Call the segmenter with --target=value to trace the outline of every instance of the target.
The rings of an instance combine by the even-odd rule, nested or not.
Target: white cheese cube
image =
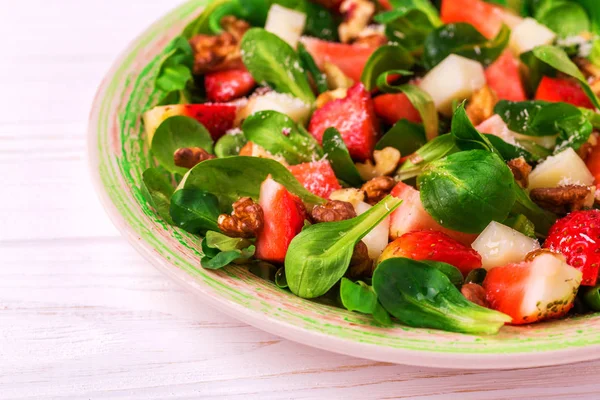
[[[385,248],[388,244],[388,238],[390,223],[390,217],[388,216],[366,235],[362,240],[364,242],[368,249],[369,258],[373,260],[377,260]],[[358,216],[369,210],[372,206],[364,202],[356,203],[355,210]]]
[[[301,35],[304,30],[306,22],[306,14],[274,4],[269,10],[266,22],[264,29],[278,36],[289,44],[295,49]]]
[[[554,156],[551,156],[537,166],[531,173],[529,177],[529,189],[542,188],[552,188],[572,184],[589,186],[593,184],[594,178],[586,166],[584,162],[571,147]]]
[[[251,98],[246,106],[239,111],[236,120],[239,125],[247,117],[259,111],[272,110],[285,114],[292,118],[295,122],[303,124],[308,120],[311,112],[311,106],[305,103],[301,100],[292,96],[272,91],[262,95]]]
[[[494,221],[492,221],[472,244],[472,248],[478,252],[482,258],[482,267],[488,270],[495,267],[523,261],[526,255],[530,252],[540,248],[538,241],[527,236],[509,227]]]
[[[511,35],[509,46],[513,53],[517,55],[524,53],[533,49],[538,46],[552,43],[556,37],[556,34],[551,30],[545,26],[539,23],[534,18],[525,18],[522,22],[513,28]]]

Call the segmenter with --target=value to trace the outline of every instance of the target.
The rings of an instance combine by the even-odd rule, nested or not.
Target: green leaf
[[[496,37],[492,40],[488,40],[471,25],[466,23],[456,23],[442,26],[429,34],[425,41],[424,45],[423,64],[428,70],[433,68],[451,54],[455,54],[478,61],[485,65],[489,65],[500,56],[508,44],[510,37],[510,29],[504,24]]]
[[[200,260],[202,268],[209,269],[219,269],[226,266],[235,261],[242,262],[247,260],[254,255],[255,247],[249,240],[238,238],[231,238],[218,232],[208,231],[205,238],[202,241],[202,248],[203,254]]]
[[[380,150],[387,147],[392,147],[398,149],[403,156],[408,155],[413,153],[427,143],[424,130],[423,125],[413,123],[405,119],[402,119],[395,124],[378,142],[375,147],[376,150]]]
[[[397,172],[396,179],[403,181],[417,176],[421,174],[423,170],[433,162],[461,150],[456,145],[454,138],[451,134],[446,134],[440,136],[429,142],[415,152],[413,156],[401,166]]]
[[[486,150],[494,153],[498,153],[487,137],[476,130],[466,113],[463,102],[455,111],[451,123],[451,133],[455,140],[456,146],[462,150]]]
[[[314,205],[324,203],[325,200],[313,194],[303,187],[291,173],[283,165],[276,161],[264,158],[239,156],[235,156],[226,158],[206,160],[191,169],[182,185],[183,188],[195,188],[213,194],[219,199],[220,209],[224,212],[229,212],[233,203],[243,197],[250,197],[257,201],[259,197],[260,187],[263,181],[270,175],[276,181],[286,187],[289,191],[298,196],[306,203]]]
[[[240,152],[243,147],[248,141],[241,130],[236,132],[225,134],[219,139],[215,145],[214,150],[216,156],[220,158],[235,156],[239,155]]]
[[[464,280],[463,276],[459,269],[449,264],[442,262],[426,260],[421,261],[421,262],[431,267],[435,268],[446,276],[454,286],[459,287],[463,284]]]
[[[175,225],[191,233],[202,233],[208,230],[219,230],[217,220],[220,213],[218,200],[214,195],[195,189],[181,189],[174,192],[171,198],[170,213],[172,219]]]
[[[173,186],[159,169],[151,167],[145,170],[142,175],[142,181],[141,190],[144,197],[149,204],[155,209],[159,216],[170,224],[173,224],[169,211],[170,205],[170,199],[174,191]]]
[[[515,184],[514,178],[510,170],[497,154],[482,150],[471,150],[452,154],[441,160],[436,161],[429,165],[419,177],[418,182],[420,189],[421,200],[426,211],[442,226],[454,230],[467,233],[480,233],[492,221],[505,221],[515,202],[514,188]]]
[[[285,267],[280,267],[277,271],[275,275],[275,282],[276,286],[283,289],[288,287],[287,280],[285,274]]]
[[[530,51],[520,54],[521,63],[526,66],[525,71],[525,81],[524,79],[525,86],[530,97],[534,97],[535,94],[541,80],[545,76],[554,77],[556,74],[556,70],[536,57],[532,51]]]
[[[209,5],[205,7],[199,16],[187,25],[183,32],[183,36],[187,39],[189,39],[198,34],[211,34],[209,23],[209,19],[216,9],[227,3],[233,2],[231,0],[213,0]]]
[[[529,195],[519,186],[515,183],[514,188],[516,196],[516,200],[511,211],[514,214],[521,214],[528,218],[534,225],[537,236],[545,237],[550,229],[557,219],[556,215],[542,209],[530,199]]]
[[[532,163],[536,162],[545,157],[549,155],[548,150],[541,154],[539,153],[534,153],[530,152],[521,146],[514,145],[506,142],[501,138],[495,135],[491,134],[483,134],[487,139],[497,151],[500,156],[506,161],[512,160],[517,158],[524,157],[526,161]]]
[[[575,2],[566,0],[546,0],[541,1],[534,14],[535,19],[542,23],[562,37],[574,36],[584,32],[589,32],[590,28],[590,19],[585,9],[580,5]]]
[[[582,298],[584,302],[591,310],[596,311],[600,311],[600,284],[589,288],[584,288],[582,292]]]
[[[401,70],[405,74],[413,74],[409,71],[416,61],[407,50],[397,45],[385,45],[378,48],[369,58],[364,67],[361,77],[361,81],[365,86],[367,90],[371,91],[377,87],[377,81],[380,75],[391,70]]]
[[[325,40],[333,41],[337,39],[338,25],[331,12],[324,7],[308,0],[304,0],[299,2],[302,5],[296,9],[306,14],[306,25],[304,31],[305,35],[319,38]]]
[[[322,155],[319,145],[311,135],[306,135],[290,117],[277,111],[267,110],[255,113],[245,119],[242,128],[245,136],[248,140],[261,146],[274,155],[282,156],[289,164],[293,165],[312,161]]]
[[[535,227],[533,223],[525,216],[521,214],[519,214],[508,218],[503,224],[531,238],[536,238],[535,231]]]
[[[575,64],[571,61],[566,53],[561,49],[555,46],[545,45],[533,48],[533,54],[543,62],[557,70],[578,80],[583,90],[597,109],[600,109],[600,101],[590,86],[582,73]]]
[[[385,33],[388,38],[411,51],[417,52],[421,50],[425,39],[429,33],[442,24],[437,11],[428,0],[399,0],[394,6],[393,10],[378,14],[374,18],[375,21],[385,25]]]
[[[484,280],[487,275],[487,270],[483,268],[478,268],[473,270],[468,273],[465,279],[465,284],[470,283],[472,283],[482,285]]]
[[[349,265],[355,245],[387,216],[400,205],[401,200],[391,196],[387,196],[381,201],[366,212],[354,218],[344,221],[315,224],[305,229],[292,240],[285,258],[285,270],[288,284],[291,291],[298,296],[305,298],[314,298],[323,295],[337,283],[344,275]]]
[[[597,0],[573,0],[577,3],[583,6],[590,18],[592,32],[596,34],[596,35],[600,35],[600,9],[598,6]]]
[[[161,92],[162,96],[159,101],[160,104],[174,104],[187,103],[189,95],[187,93],[193,86],[193,80],[192,71],[194,60],[193,51],[188,41],[183,36],[178,36],[171,41],[162,54],[158,56],[158,71],[156,75],[153,92]]]
[[[372,314],[374,311],[378,303],[377,296],[370,286],[361,281],[356,282],[356,283],[346,278],[341,278],[340,295],[343,306],[350,311],[356,311],[365,314]]]
[[[400,13],[404,12],[405,13],[409,12],[412,10],[418,10],[425,14],[433,25],[439,26],[443,24],[439,16],[437,9],[433,6],[429,0],[391,0],[390,2],[393,7],[394,11]]]
[[[363,180],[351,158],[347,148],[339,132],[336,128],[331,127],[325,130],[323,137],[323,149],[337,177],[341,180],[355,187],[362,186]]]
[[[321,72],[312,56],[306,49],[306,48],[302,42],[298,42],[297,47],[297,51],[304,70],[308,72],[311,76],[314,82],[316,87],[319,94],[323,93],[329,90],[327,83],[326,76]]]
[[[267,83],[280,93],[286,93],[298,98],[306,103],[311,104],[315,101],[315,97],[311,89],[297,54],[291,46],[276,35],[259,28],[252,28],[246,32],[241,42],[242,60],[248,70],[256,81],[260,83]]]
[[[391,314],[405,324],[409,326],[440,329],[448,331],[476,334],[495,334],[506,323],[510,322],[511,318],[505,314],[482,307],[468,301],[442,272],[421,262],[405,258],[392,258],[380,263],[373,275],[373,286],[383,307]]]
[[[152,137],[151,148],[152,153],[161,166],[173,173],[185,174],[189,169],[176,166],[174,162],[174,154],[177,149],[193,147],[199,147],[212,154],[213,144],[212,139],[210,134],[202,124],[192,118],[184,116],[174,116],[167,119],[161,123]]]

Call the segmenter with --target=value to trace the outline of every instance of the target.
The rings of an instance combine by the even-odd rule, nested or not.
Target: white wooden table
[[[0,398],[211,398],[269,399],[273,398],[368,399],[372,398],[469,399],[600,398],[600,361],[566,366],[512,371],[486,371],[436,370],[378,363],[320,351],[270,335],[208,308],[156,271],[123,240],[107,219],[89,182],[85,143],[87,116],[96,87],[118,53],[149,24],[176,4],[167,0],[0,0]]]

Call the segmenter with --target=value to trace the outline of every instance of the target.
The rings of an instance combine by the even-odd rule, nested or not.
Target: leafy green
[[[392,147],[398,149],[402,155],[408,155],[413,153],[427,143],[424,129],[422,125],[413,123],[405,119],[402,119],[395,124],[377,143],[375,147],[376,150],[380,150],[386,147]]]
[[[477,131],[467,115],[463,102],[454,112],[451,124],[451,133],[455,140],[456,146],[462,150],[486,150],[497,154],[498,152],[486,136]]]
[[[590,287],[583,289],[582,294],[582,298],[584,302],[591,310],[596,311],[600,311],[600,285],[595,285],[597,286]]]
[[[494,39],[490,40],[486,38],[470,24],[464,23],[456,23],[442,26],[429,34],[426,39],[424,44],[423,63],[428,70],[433,68],[451,54],[455,54],[469,58],[480,62],[488,66],[500,56],[508,44],[510,37],[510,29],[504,25],[498,34]]]
[[[597,0],[573,0],[577,3],[583,6],[588,14],[590,18],[591,28],[592,32],[596,34],[596,35],[600,35],[600,10],[598,6]]]
[[[248,140],[261,146],[274,155],[281,155],[288,163],[293,165],[314,160],[322,155],[321,149],[313,137],[304,133],[290,117],[277,111],[268,110],[255,113],[246,118],[242,126],[243,133]]]
[[[588,83],[585,77],[576,65],[569,58],[565,51],[555,46],[548,45],[544,45],[533,48],[533,54],[540,60],[557,70],[578,80],[582,88],[593,104],[596,108],[600,109],[600,101]]]
[[[514,186],[516,198],[512,211],[513,214],[521,214],[528,218],[534,225],[537,236],[545,237],[551,227],[556,222],[557,216],[547,211],[542,209],[530,199],[529,195],[519,186],[515,184]]]
[[[199,147],[210,153],[212,152],[213,146],[211,135],[202,124],[192,118],[184,116],[174,116],[165,120],[161,123],[152,137],[151,148],[152,153],[161,166],[173,173],[185,174],[188,169],[176,166],[174,162],[174,152],[180,148]]]
[[[208,230],[212,230],[219,231],[217,220],[220,212],[217,198],[213,195],[196,189],[181,189],[174,192],[171,198],[170,213],[172,219],[175,225],[191,233],[202,233]]]
[[[256,260],[250,264],[248,270],[253,274],[261,278],[272,282],[275,280],[277,272],[277,267],[267,262],[260,260]]]
[[[544,62],[537,58],[531,50],[520,55],[521,63],[526,66],[524,76],[524,81],[527,92],[532,97],[534,96],[541,80],[545,76],[554,77],[556,74],[556,70]]]
[[[158,71],[155,78],[154,91],[162,92],[158,104],[173,104],[188,103],[191,96],[189,91],[194,87],[192,71],[194,60],[193,51],[189,43],[184,37],[178,36],[172,40],[164,51],[160,56]]]
[[[349,184],[356,187],[361,186],[363,182],[363,180],[351,158],[347,148],[337,128],[331,127],[324,132],[323,139],[323,149],[335,173],[336,177]]]
[[[487,274],[487,270],[483,268],[478,268],[470,271],[467,275],[465,279],[465,283],[472,283],[481,285],[485,279],[485,278]]]
[[[298,296],[305,298],[314,298],[324,294],[343,277],[349,265],[355,245],[387,216],[400,205],[401,200],[391,196],[387,196],[381,201],[366,212],[354,218],[344,221],[314,224],[305,229],[292,240],[288,249],[285,259],[285,270],[288,284],[291,291]]]
[[[536,237],[535,232],[535,227],[533,223],[525,216],[520,214],[508,218],[508,219],[503,222],[503,224],[529,237],[534,238]]]
[[[468,233],[479,233],[492,221],[502,221],[506,219],[514,204],[515,200],[514,186],[516,185],[511,171],[497,155],[485,150],[471,150],[452,154],[443,159],[431,163],[418,178],[422,203],[426,211],[441,225],[447,228]]]
[[[544,151],[541,155],[539,152],[531,152],[521,146],[511,144],[506,142],[501,138],[492,134],[483,134],[491,144],[497,151],[500,156],[506,161],[521,157],[524,157],[526,161],[531,163],[539,161],[540,159],[550,155],[548,151]]]
[[[212,194],[218,197],[221,211],[229,212],[233,203],[243,197],[249,197],[258,201],[261,183],[270,175],[276,181],[286,187],[286,189],[300,197],[304,202],[313,205],[322,204],[324,200],[305,189],[288,170],[288,169],[278,162],[270,159],[254,157],[234,156],[226,158],[206,160],[192,168],[183,182],[182,188],[195,188]]]
[[[534,17],[541,23],[545,25],[562,37],[573,36],[590,30],[590,19],[585,9],[580,5],[575,2],[567,0],[541,0],[538,4],[534,13]]]
[[[373,286],[383,307],[391,314],[405,324],[410,326],[440,329],[448,331],[476,334],[495,334],[506,323],[511,321],[510,317],[501,313],[482,307],[468,301],[441,271],[421,262],[405,258],[392,258],[382,262],[375,271],[373,277]]]
[[[429,142],[415,152],[413,156],[400,167],[396,174],[396,179],[403,181],[417,176],[429,165],[434,161],[439,160],[448,155],[461,151],[456,145],[454,138],[451,134],[446,134],[440,136]]]
[[[259,28],[252,28],[246,32],[241,41],[242,60],[248,70],[256,81],[260,83],[266,83],[273,87],[276,91],[289,94],[311,105],[315,101],[315,97],[311,89],[304,70],[301,65],[299,57],[291,46],[276,35]]]
[[[297,47],[297,51],[304,70],[308,72],[312,78],[319,94],[323,93],[329,90],[327,83],[326,76],[321,72],[312,56],[307,50],[302,42],[298,42]]]
[[[277,271],[275,275],[275,279],[274,279],[276,286],[283,289],[288,287],[287,280],[285,274],[285,267],[280,267]]]
[[[384,45],[375,50],[368,60],[364,67],[361,77],[361,81],[365,86],[367,90],[371,91],[377,87],[377,81],[380,75],[386,72],[394,70],[400,70],[405,73],[411,74],[409,71],[415,63],[414,59],[408,51],[402,47],[397,45]]]
[[[158,168],[151,167],[145,170],[142,175],[142,179],[141,192],[148,203],[155,209],[159,216],[170,224],[173,224],[169,211],[170,203],[170,199],[174,191],[173,186]]]
[[[238,131],[234,133],[229,133],[222,136],[217,142],[214,147],[214,151],[216,156],[220,158],[235,156],[239,154],[243,146],[248,142],[242,131]]]
[[[212,33],[210,29],[209,23],[209,19],[212,14],[220,7],[227,3],[231,2],[231,0],[213,0],[209,5],[204,8],[200,15],[187,25],[182,34],[187,40],[198,34],[208,34]]]
[[[226,266],[235,261],[242,262],[247,260],[254,255],[255,247],[249,240],[240,238],[231,238],[218,232],[208,231],[201,245],[203,254],[200,259],[202,268],[214,270],[219,269]]]
[[[444,274],[449,279],[451,283],[457,287],[459,287],[463,284],[464,280],[462,273],[457,268],[452,265],[442,262],[426,260],[421,261],[421,262],[431,267],[435,268]]]
[[[356,311],[365,314],[369,314],[373,315],[375,321],[384,326],[391,326],[391,320],[389,315],[378,301],[377,296],[372,287],[361,281],[353,282],[346,278],[342,278],[340,288],[340,297],[343,306],[350,311]]]

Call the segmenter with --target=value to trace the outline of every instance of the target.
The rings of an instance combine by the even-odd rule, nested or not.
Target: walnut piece
[[[494,108],[498,101],[497,95],[495,93],[489,86],[485,85],[480,89],[474,92],[466,107],[466,112],[472,123],[476,126],[494,115]]]
[[[531,172],[532,168],[526,161],[523,157],[521,157],[516,159],[510,160],[507,164],[514,176],[517,183],[523,188],[527,188],[529,183],[528,179]]]
[[[232,205],[233,210],[231,215],[225,214],[221,214],[218,218],[218,225],[220,230],[227,236],[245,238],[255,237],[258,231],[263,227],[264,215],[262,208],[249,197],[242,197]]]
[[[471,283],[466,283],[461,288],[461,292],[466,299],[480,306],[485,307],[489,307],[489,305],[486,298],[486,294],[485,289],[481,286],[477,284]]]
[[[566,214],[570,212],[592,207],[594,202],[595,187],[589,187],[581,185],[568,185],[555,188],[540,188],[532,189],[530,193],[531,200],[543,208],[560,215]]]
[[[316,105],[316,108],[320,108],[331,101],[338,99],[344,99],[347,95],[347,89],[343,88],[339,88],[334,90],[330,90],[322,93],[317,97],[315,105]]]
[[[360,34],[358,38],[351,44],[355,45],[369,47],[379,47],[384,45],[388,43],[387,37],[383,34],[379,32],[373,31],[367,31],[366,34]]]
[[[362,190],[354,188],[348,188],[344,189],[340,189],[333,192],[329,195],[330,200],[337,200],[346,202],[350,203],[354,206],[356,206],[360,203],[364,201],[365,197],[365,193]]]
[[[194,74],[205,74],[205,73],[237,68],[243,66],[240,49],[240,41],[244,34],[251,26],[244,21],[235,19],[235,17],[227,16],[222,19],[221,23],[225,31],[220,34],[215,36],[202,34],[194,36],[190,40],[190,44],[194,52],[194,63],[193,70]]]
[[[373,261],[369,258],[368,249],[366,245],[363,241],[359,241],[355,246],[350,263],[347,274],[346,274],[349,278],[353,279],[366,278],[371,277],[373,273]]]
[[[340,6],[340,11],[344,17],[344,21],[338,26],[338,33],[342,43],[348,43],[359,36],[362,31],[367,27],[375,12],[375,4],[366,0],[344,0]]]
[[[311,213],[312,220],[316,223],[329,222],[342,221],[356,217],[356,213],[352,204],[348,202],[335,200],[331,200],[324,204],[315,206],[312,210]]]
[[[396,184],[395,179],[385,176],[381,176],[372,179],[364,184],[361,189],[365,192],[366,202],[369,204],[373,205],[377,203],[383,199],[387,195],[388,195]]]
[[[396,149],[392,147],[387,147],[381,150],[375,150],[373,156],[375,164],[370,160],[368,160],[364,163],[356,163],[357,169],[363,180],[367,181],[376,177],[390,175],[395,172],[400,162],[401,156],[400,152]]]
[[[180,148],[175,151],[173,157],[175,165],[180,167],[185,168],[191,169],[198,164],[203,161],[215,158],[215,156],[210,154],[203,149],[199,147],[192,147],[190,148]]]

